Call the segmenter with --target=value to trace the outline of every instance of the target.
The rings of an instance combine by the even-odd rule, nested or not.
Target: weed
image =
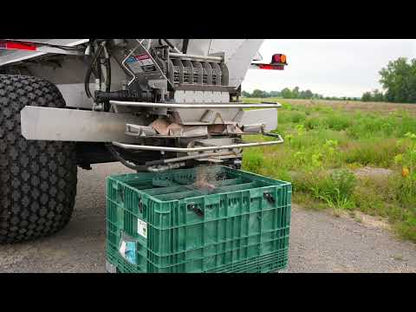
[[[339,131],[344,130],[348,128],[353,124],[352,119],[350,116],[341,114],[342,113],[333,113],[329,115],[324,119],[324,124],[330,129],[335,129],[333,130]]]
[[[300,136],[304,135],[305,131],[305,129],[303,125],[304,124],[298,124],[297,126],[296,124],[296,128],[295,126],[297,133],[297,135]]]
[[[255,148],[244,150],[243,169],[279,179],[285,180],[293,183],[293,201],[315,209],[324,209],[330,207],[334,215],[341,215],[344,210],[351,212],[358,210],[366,214],[383,217],[391,224],[393,229],[400,237],[416,241],[416,117],[403,109],[379,109],[380,105],[365,105],[362,110],[350,109],[348,103],[342,108],[308,102],[306,106],[290,100],[269,99],[273,101],[277,100],[283,105],[278,114],[279,128],[276,132],[282,134],[285,140],[285,144],[262,148]],[[394,173],[389,176],[354,176],[353,171],[364,166],[389,168]],[[262,136],[250,136],[248,140],[263,140]],[[360,222],[360,218],[356,214],[355,221]],[[259,99],[248,99],[255,102]]]
[[[260,170],[264,162],[264,158],[262,153],[260,149],[256,148],[251,148],[253,149],[247,150],[244,154],[243,161],[242,165],[245,170],[250,171],[256,173],[260,173]]]
[[[343,158],[346,163],[358,163],[364,166],[371,165],[378,167],[388,168],[394,163],[394,159],[396,155],[404,150],[396,145],[397,140],[393,138],[390,139],[368,140],[351,142],[346,144],[343,149]]]
[[[304,122],[304,126],[309,130],[324,128],[324,124],[323,124],[321,119],[320,119],[316,116],[309,116]]]
[[[301,191],[306,191],[310,193],[313,198],[320,200],[326,203],[329,207],[337,209],[351,209],[354,204],[352,196],[356,183],[354,175],[349,170],[343,169],[339,169],[330,173],[314,172],[307,173],[300,177],[294,182],[295,186],[295,191],[298,187]]]
[[[354,220],[359,223],[362,223],[363,221],[362,217],[361,217],[357,215],[354,217]]]
[[[416,205],[416,134],[409,132],[405,134],[405,138],[398,141],[397,144],[398,147],[405,147],[404,153],[397,154],[394,158],[394,163],[401,165],[401,176],[397,176],[392,182],[393,186],[397,191],[397,198],[399,202],[403,204]]]
[[[336,217],[341,217],[342,211],[341,209],[334,207],[332,211],[333,215]]]

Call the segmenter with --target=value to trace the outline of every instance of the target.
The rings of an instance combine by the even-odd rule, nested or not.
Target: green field
[[[276,146],[251,148],[244,151],[243,169],[276,178],[292,182],[294,191],[293,202],[311,209],[332,209],[336,216],[345,211],[352,215],[357,211],[386,220],[399,237],[416,242],[416,105],[408,104],[315,101],[309,100],[295,100],[267,99],[279,101],[283,106],[279,111],[277,132],[283,135],[286,143]],[[263,140],[261,137],[247,136],[245,140]],[[243,99],[247,102],[258,102],[266,99]]]

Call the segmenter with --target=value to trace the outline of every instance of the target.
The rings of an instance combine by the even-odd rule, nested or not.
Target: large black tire
[[[17,75],[0,75],[0,243],[12,243],[22,241],[31,240],[52,234],[63,228],[69,221],[72,215],[76,192],[77,174],[75,147],[74,143],[68,142],[42,141],[28,141],[21,134],[20,110],[25,106],[65,107],[65,102],[60,92],[55,85],[45,80],[36,77]]]

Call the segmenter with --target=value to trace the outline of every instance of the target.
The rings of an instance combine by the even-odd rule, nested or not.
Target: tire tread
[[[70,220],[75,202],[77,175],[75,144],[71,142],[41,141],[28,141],[21,135],[20,114],[21,109],[27,105],[34,106],[65,107],[65,102],[60,92],[56,86],[45,80],[37,77],[18,75],[6,75],[0,74],[0,235],[0,243],[12,243],[31,240],[50,235],[62,229]]]

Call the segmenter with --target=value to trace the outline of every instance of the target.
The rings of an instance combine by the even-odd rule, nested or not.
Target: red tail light
[[[272,63],[281,63],[280,58],[281,60],[281,56],[280,54],[276,54],[272,56]]]
[[[17,50],[36,51],[37,49],[35,45],[33,45],[24,43],[16,42],[0,41],[0,49],[11,50]]]
[[[287,59],[285,54],[273,54],[272,57],[270,64],[267,64],[255,62],[251,63],[251,65],[256,67],[260,69],[271,70],[284,70],[284,67],[289,64],[286,63]]]
[[[284,66],[282,65],[264,64],[260,64],[259,67],[260,69],[275,70],[283,70],[284,68]]]
[[[286,64],[286,55],[282,54],[275,54],[272,56],[272,60],[271,63]]]

